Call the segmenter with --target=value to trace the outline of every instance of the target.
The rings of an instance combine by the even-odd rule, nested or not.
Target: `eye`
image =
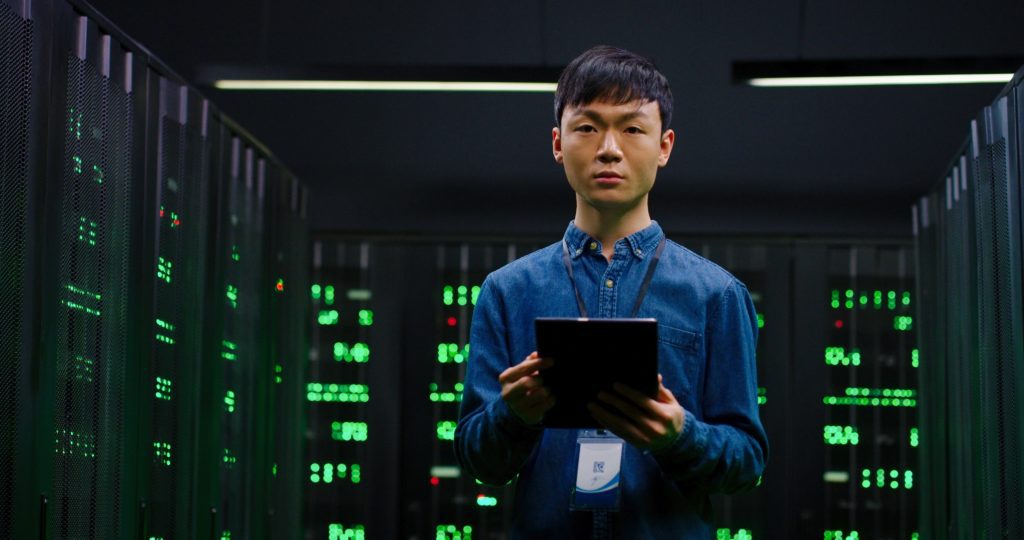
[[[597,130],[591,125],[587,124],[583,124],[576,127],[574,131],[578,132],[587,133],[595,132]]]
[[[635,126],[632,126],[625,129],[626,133],[633,134],[642,134],[643,130],[639,127]]]

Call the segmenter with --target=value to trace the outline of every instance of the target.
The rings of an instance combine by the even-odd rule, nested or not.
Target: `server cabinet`
[[[49,15],[38,5],[29,12],[23,2],[1,2],[0,7],[0,126],[0,187],[3,197],[0,201],[0,279],[4,284],[0,293],[0,303],[6,307],[0,317],[0,393],[5,397],[0,405],[0,537],[10,538],[30,536],[37,529],[42,493],[37,487],[35,454],[46,439],[33,429],[40,402],[34,382],[38,376],[36,337],[39,330],[38,299],[40,262],[38,255],[43,244],[42,200],[43,186],[38,180],[46,171],[45,153],[42,149],[47,136],[48,49],[44,34]]]
[[[920,319],[926,323],[922,337],[922,398],[926,403],[921,434],[927,475],[922,489],[923,532],[930,536],[1018,536],[1024,526],[1020,513],[1022,490],[1021,367],[1024,356],[1021,293],[1021,205],[1019,87],[1024,72],[1019,72],[990,107],[986,107],[971,124],[969,142],[955,156],[944,178],[913,208],[921,288]]]
[[[47,246],[41,307],[43,363],[52,371],[40,377],[41,384],[52,387],[52,401],[45,397],[50,410],[40,415],[38,428],[53,435],[53,447],[36,455],[41,461],[52,459],[45,519],[47,531],[57,536],[119,537],[135,530],[138,520],[134,478],[137,418],[131,405],[136,399],[137,363],[128,360],[141,356],[141,319],[134,299],[139,298],[143,238],[141,230],[143,177],[136,158],[141,150],[140,101],[134,98],[147,90],[140,86],[138,59],[109,34],[103,33],[93,20],[75,13],[68,5],[57,4],[54,18],[55,46],[50,99],[50,134],[47,151],[50,157],[47,193]]]

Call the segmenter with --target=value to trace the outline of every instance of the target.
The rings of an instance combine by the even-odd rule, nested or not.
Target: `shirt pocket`
[[[669,326],[659,323],[658,328],[659,352],[659,370],[663,377],[666,385],[687,410],[693,410],[701,400],[703,361],[703,341],[702,334]]]

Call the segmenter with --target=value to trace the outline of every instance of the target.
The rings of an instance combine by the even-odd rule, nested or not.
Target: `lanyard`
[[[640,288],[637,298],[630,316],[630,318],[636,318],[640,307],[650,285],[655,270],[658,264],[665,245],[665,237],[663,236],[659,242]],[[562,245],[563,249],[563,262],[574,290],[576,299],[581,317],[588,318],[588,313],[575,281],[567,242],[563,239]]]

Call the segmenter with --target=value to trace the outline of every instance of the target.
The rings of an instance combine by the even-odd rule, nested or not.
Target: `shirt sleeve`
[[[510,410],[501,396],[501,388],[498,377],[501,372],[523,359],[511,359],[502,299],[492,277],[488,276],[483,284],[474,310],[470,339],[470,353],[459,416],[454,441],[456,456],[460,464],[478,480],[487,484],[498,485],[506,484],[517,475],[534,450],[543,433],[543,428],[526,424]]]
[[[734,278],[709,311],[706,346],[706,372],[703,396],[703,418],[699,419],[690,411],[686,411],[683,432],[674,444],[654,454],[662,469],[681,485],[698,487],[710,493],[716,492],[733,493],[750,489],[758,484],[768,458],[768,441],[758,413],[755,353],[757,334],[757,318],[753,303],[745,286]]]

